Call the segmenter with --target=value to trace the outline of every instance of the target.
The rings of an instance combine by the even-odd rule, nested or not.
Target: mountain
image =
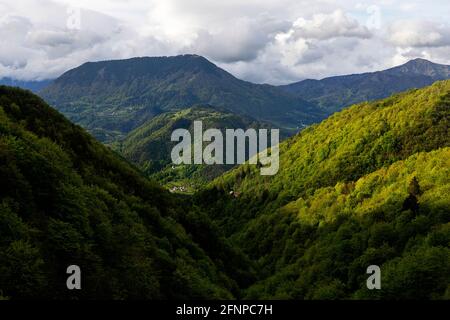
[[[71,123],[37,96],[21,89],[0,86],[0,298],[25,299],[202,299],[239,297],[239,287],[244,287],[254,280],[250,262],[241,254],[233,249],[206,216],[191,206],[189,199],[177,197],[145,179],[138,171],[79,127]],[[82,290],[66,290],[67,267],[74,264],[81,268]]]
[[[18,80],[10,78],[1,78],[0,81],[0,85],[18,87],[29,90],[35,93],[39,92],[41,90],[52,82],[52,80],[46,80],[26,81]]]
[[[265,84],[255,84],[238,79],[201,56],[193,55],[181,55],[169,57],[148,57],[96,62],[89,62],[67,72],[40,91],[40,95],[74,122],[83,126],[98,139],[108,143],[122,139],[130,132],[161,113],[188,108],[194,105],[210,105],[222,108],[234,113],[251,117],[268,122],[280,128],[288,129],[293,133],[310,124],[319,122],[331,114],[351,104],[383,98],[408,89],[427,86],[438,80],[448,79],[450,75],[450,66],[436,64],[422,59],[415,59],[403,65],[382,71],[326,78],[321,80],[306,80],[278,87]]]
[[[328,115],[340,110],[344,107],[360,102],[373,100],[387,97],[395,93],[414,88],[419,88],[430,85],[435,81],[449,79],[450,77],[450,66],[438,64],[422,59],[415,59],[404,64],[387,70],[368,73],[339,76],[331,77],[320,80],[312,80],[310,79],[279,87],[286,91],[317,105]]]
[[[170,193],[147,179],[134,167],[30,92],[15,88],[0,87],[0,299],[233,299],[450,299],[450,81],[439,81],[430,86],[394,95],[382,100],[354,105],[280,143],[280,170],[275,176],[261,176],[258,166],[242,165],[217,178],[192,197]],[[78,264],[82,271],[82,290],[66,290],[67,265]],[[381,290],[368,290],[367,267],[379,266],[381,274]],[[210,109],[192,108],[185,114],[205,115],[205,119],[214,119]],[[160,123],[173,123],[176,112]],[[158,136],[155,123],[149,133]],[[215,111],[220,118],[226,117],[220,111]]]
[[[258,120],[269,121],[279,126],[297,129],[323,118],[313,105],[289,94],[277,87],[268,85],[260,85],[240,80],[215,65],[204,58],[196,55],[183,55],[171,57],[149,57],[86,63],[65,73],[40,92],[41,96],[76,123],[81,125],[103,141],[111,141],[116,140],[155,116],[166,111],[183,109],[198,104],[206,104],[224,108],[235,113],[257,118]]]
[[[129,133],[123,141],[113,144],[114,149],[139,168],[150,177],[166,185],[188,191],[194,190],[233,167],[232,165],[172,165],[171,150],[179,142],[171,142],[171,135],[174,130],[181,128],[189,130],[190,134],[194,138],[193,127],[194,121],[202,121],[203,131],[212,128],[220,129],[225,137],[225,129],[250,129],[271,128],[270,124],[259,122],[252,118],[232,113],[209,106],[197,106],[182,110],[164,113],[153,118]],[[226,157],[226,150],[223,150],[224,158]],[[288,135],[286,131],[282,136]]]
[[[280,170],[275,176],[261,176],[258,167],[247,165],[238,167],[213,181],[206,189],[196,195],[197,202],[240,249],[256,262],[260,280],[248,289],[245,297],[250,299],[281,298],[308,299],[379,299],[429,299],[450,298],[450,147],[450,81],[439,81],[428,87],[409,91],[381,100],[355,105],[333,115],[319,124],[311,126],[280,144]],[[382,290],[368,290],[366,268],[371,265],[376,265],[381,267]],[[230,196],[231,192],[240,196]]]

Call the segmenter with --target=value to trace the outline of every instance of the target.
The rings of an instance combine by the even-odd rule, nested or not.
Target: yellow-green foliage
[[[323,299],[351,298],[364,299],[448,299],[448,288],[450,278],[450,147],[434,151],[419,153],[362,177],[353,183],[339,183],[334,187],[318,188],[312,196],[305,196],[288,204],[271,214],[262,215],[250,222],[239,237],[243,247],[257,257],[266,278],[247,289],[248,298],[290,298]],[[382,274],[382,290],[369,291],[365,285],[366,276],[365,269],[371,264],[380,265]]]
[[[259,170],[253,167],[247,168],[241,167],[216,180],[215,186],[253,194],[261,194],[265,189],[275,197],[283,201],[291,200],[299,195],[309,193],[320,187],[333,186],[338,182],[352,181],[383,166],[405,158],[416,152],[431,150],[449,145],[448,135],[450,94],[450,81],[440,81],[429,87],[396,95],[390,98],[370,103],[366,103],[353,106],[333,115],[318,125],[307,128],[280,145],[280,171],[274,176],[259,176]],[[241,179],[243,171],[247,171],[244,179]]]
[[[449,130],[450,110],[450,81],[441,81],[421,90],[414,90],[375,102],[356,105],[336,114],[319,124],[306,129],[280,145],[280,170],[274,177],[260,176],[259,169],[248,165],[241,166],[214,181],[207,190],[197,195],[198,203],[207,202],[210,214],[236,244],[258,264],[261,280],[246,290],[247,298],[338,299],[342,298],[411,299],[448,299],[450,290],[450,140]],[[366,268],[373,264],[380,265],[382,272],[382,290],[368,290]],[[231,189],[240,196],[234,198],[228,194]]]
[[[401,211],[403,201],[408,195],[408,186],[414,177],[418,179],[422,193],[419,198],[419,205],[424,205],[431,209],[435,207],[441,208],[445,207],[450,208],[450,154],[450,147],[427,153],[417,153],[405,160],[396,162],[389,167],[380,169],[359,179],[355,182],[345,183],[339,183],[334,187],[318,188],[313,195],[303,197],[291,202],[282,208],[282,212],[296,214],[300,221],[311,224],[335,222],[339,214],[354,214],[358,216],[378,211]]]

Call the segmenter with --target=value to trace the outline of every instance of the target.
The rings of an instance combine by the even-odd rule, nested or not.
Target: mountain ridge
[[[319,80],[308,79],[283,86],[274,86],[267,84],[256,84],[239,79],[225,70],[220,68],[202,56],[187,54],[188,55],[153,57],[137,57],[129,59],[87,62],[66,72],[41,91],[40,95],[75,122],[80,124],[102,141],[109,142],[123,139],[127,133],[157,115],[170,110],[184,109],[197,104],[214,105],[238,114],[249,116],[295,132],[310,124],[318,122],[347,105],[386,97],[394,93],[429,85],[435,81],[450,78],[450,66],[440,65],[419,58],[389,69],[374,72],[330,77]]]
[[[414,88],[418,88],[430,85],[436,81],[450,79],[450,66],[441,64],[434,63],[424,59],[416,58],[405,63],[385,70],[355,74],[343,75],[328,77],[319,80],[311,79],[307,79],[289,84],[280,86],[283,89],[290,93],[316,104],[323,109],[328,115],[341,109],[346,106],[361,102],[384,98],[388,97],[392,94]]]
[[[214,105],[236,113],[254,117],[258,120],[269,121],[277,125],[298,128],[322,118],[321,113],[316,110],[315,106],[301,99],[290,95],[275,86],[254,84],[237,78],[200,56],[194,55],[183,55],[170,57],[147,57],[101,62],[92,62],[86,63],[65,73],[39,94],[74,121],[82,125],[89,130],[99,129],[113,135],[122,136],[156,115],[169,110],[186,108],[198,104]]]

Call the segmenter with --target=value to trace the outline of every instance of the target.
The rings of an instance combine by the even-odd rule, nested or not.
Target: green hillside
[[[296,298],[300,299],[341,298],[450,298],[450,251],[449,247],[450,199],[449,157],[450,81],[442,81],[425,88],[396,95],[383,100],[353,106],[281,143],[280,148],[280,171],[274,176],[260,176],[258,169],[247,165],[239,167],[212,182],[207,190],[197,194],[197,203],[208,203],[209,214],[222,228],[234,243],[257,263],[261,280],[247,291],[248,298]],[[382,266],[385,290],[369,291],[365,289],[365,269],[370,263]],[[238,198],[228,196],[231,190],[240,194]]]
[[[220,129],[224,133],[225,129],[272,128],[269,124],[259,122],[251,118],[231,113],[208,106],[198,106],[179,111],[165,113],[156,117],[129,133],[123,141],[113,144],[114,149],[121,153],[125,158],[139,167],[145,174],[163,184],[170,186],[177,186],[187,191],[191,191],[211,180],[233,167],[232,165],[173,165],[170,157],[172,148],[179,142],[171,142],[171,135],[174,130],[181,128],[188,129],[193,138],[193,121],[202,121],[204,131],[210,128]],[[226,153],[224,149],[224,158]]]
[[[239,298],[260,299],[450,299],[450,81],[441,81],[422,89],[413,90],[382,100],[352,106],[282,142],[280,146],[280,169],[275,176],[261,176],[258,166],[242,165],[215,179],[193,196],[171,194],[146,179],[142,173],[35,96],[23,90],[0,87],[0,264],[0,298],[169,299]],[[192,121],[201,118],[209,125],[258,125],[253,120],[212,109],[199,107],[161,115],[131,134],[127,144],[116,145],[120,151],[151,174],[166,164],[148,162],[156,153],[163,160],[168,145],[161,145],[173,128],[190,127]],[[83,272],[83,290],[74,292],[66,289],[66,267],[71,264],[79,264]],[[370,265],[381,266],[381,290],[368,290],[366,268]]]
[[[77,298],[92,299],[182,299],[226,298],[239,297],[239,286],[245,286],[254,279],[250,263],[227,243],[205,215],[189,205],[189,200],[177,198],[147,180],[136,170],[77,126],[72,124],[39,98],[26,91],[0,86],[0,296],[12,298],[67,299]],[[69,291],[66,287],[66,268],[72,264],[80,265],[82,272],[82,290]]]
[[[314,125],[302,131],[295,136],[281,143],[280,148],[280,170],[275,176],[261,176],[258,169],[251,166],[243,166],[218,179],[216,183],[244,192],[262,194],[264,190],[269,199],[285,202],[304,194],[310,194],[319,187],[331,186],[340,181],[353,181],[362,176],[420,151],[429,151],[449,145],[448,125],[449,119],[450,81],[442,81],[426,88],[399,94],[383,100],[353,106],[333,115],[318,125]]]
[[[240,241],[247,243],[246,250],[257,258],[265,278],[246,291],[249,298],[332,299],[354,298],[359,299],[450,299],[450,147],[438,150],[426,153],[419,153],[363,177],[354,182],[338,183],[333,187],[315,189],[314,195],[302,197],[275,211],[273,215],[265,215],[249,224]],[[370,265],[378,265],[381,269],[381,290],[368,290],[366,286],[366,268]]]
[[[86,63],[65,73],[40,92],[41,96],[75,123],[80,124],[100,140],[108,142],[122,138],[129,132],[155,116],[166,111],[183,109],[199,104],[206,104],[227,109],[238,114],[256,117],[260,120],[270,121],[278,126],[290,128],[295,130],[313,122],[318,121],[324,117],[313,105],[274,86],[255,84],[238,79],[201,56],[193,55],[183,55],[171,57],[148,57]]]

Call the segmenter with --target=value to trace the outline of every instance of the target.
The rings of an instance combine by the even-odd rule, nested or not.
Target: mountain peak
[[[436,64],[426,59],[420,58],[414,58],[416,59],[411,59],[411,60],[407,62],[407,64],[410,63],[418,64],[420,63],[424,64],[422,63],[429,64]]]
[[[390,70],[396,72],[411,74],[418,74],[431,77],[437,80],[445,79],[450,76],[450,66],[441,64],[438,64],[422,58],[415,58],[402,65],[389,69]]]

